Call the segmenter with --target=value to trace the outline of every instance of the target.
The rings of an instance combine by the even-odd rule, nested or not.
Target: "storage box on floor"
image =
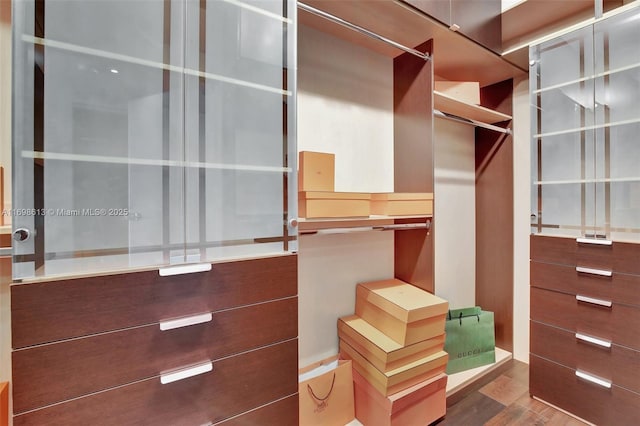
[[[442,417],[446,410],[445,392],[447,377],[444,373],[448,358],[447,353],[443,351],[445,317],[449,305],[446,301],[414,286],[396,279],[358,284],[356,292],[356,315],[341,318],[338,322],[341,357],[353,361],[356,418],[367,426],[399,425],[426,425]]]

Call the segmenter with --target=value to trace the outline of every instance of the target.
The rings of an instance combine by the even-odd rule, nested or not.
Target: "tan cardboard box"
[[[448,302],[417,287],[397,279],[363,283],[358,284],[356,288],[356,315],[357,315],[401,345],[406,346],[444,334],[445,320],[448,309]]]
[[[341,358],[353,360],[353,369],[360,374],[375,388],[382,394],[386,396],[402,391],[415,385],[445,372],[448,356],[447,352],[441,351],[419,359],[402,367],[384,373],[379,370],[346,342],[341,339],[339,345]]]
[[[339,337],[360,353],[380,371],[387,372],[401,367],[419,359],[443,350],[445,336],[442,335],[407,346],[402,346],[374,327],[356,315],[352,315],[338,319],[338,333]]]
[[[330,153],[326,153],[307,151],[299,151],[298,174],[298,191],[335,191],[335,155]]]
[[[298,216],[305,218],[327,218],[350,217],[368,217],[370,214],[370,194],[366,193],[330,192],[314,192],[300,192],[298,198]]]
[[[433,193],[372,193],[371,214],[376,215],[386,215],[390,216],[399,215],[428,215],[433,214]]]
[[[356,417],[363,425],[372,426],[405,426],[428,425],[446,415],[446,392],[447,376],[443,373],[402,391],[386,396],[377,391],[367,380],[354,369],[353,373]]]

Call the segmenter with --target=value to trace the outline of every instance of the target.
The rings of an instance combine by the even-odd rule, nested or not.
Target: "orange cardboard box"
[[[448,302],[424,290],[397,279],[361,283],[356,286],[356,314],[370,324],[401,345],[406,346],[444,334],[445,321],[448,308]]]
[[[340,358],[349,359],[353,361],[353,368],[367,380],[377,391],[386,396],[396,393],[411,387],[419,383],[445,372],[448,356],[446,352],[440,351],[414,361],[396,369],[385,372],[381,372],[363,356],[343,340],[340,340],[339,346],[340,350]]]
[[[298,191],[335,191],[335,154],[309,151],[300,151],[299,156]]]
[[[354,369],[353,374],[355,398],[355,409],[356,417],[363,425],[370,426],[424,426],[432,423],[446,414],[446,388],[447,378],[446,374],[441,374],[413,386],[402,391],[385,397],[380,393],[361,375]]]
[[[362,355],[381,372],[388,372],[435,353],[443,350],[445,334],[407,346],[402,346],[374,327],[356,315],[352,315],[338,319],[338,336]]]
[[[386,215],[390,216],[399,215],[428,215],[433,214],[433,193],[372,193],[371,213],[375,215]]]
[[[300,217],[307,218],[327,218],[350,217],[368,217],[370,214],[370,194],[366,193],[332,192],[322,192],[315,191],[311,192],[300,192],[298,199],[298,213]]]

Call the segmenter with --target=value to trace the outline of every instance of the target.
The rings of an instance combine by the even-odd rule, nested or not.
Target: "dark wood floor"
[[[437,423],[437,426],[504,426],[508,425],[521,426],[578,426],[586,424],[530,397],[528,390],[528,365],[518,361],[509,361],[507,369],[488,383],[474,389],[452,405],[448,407],[446,417]]]

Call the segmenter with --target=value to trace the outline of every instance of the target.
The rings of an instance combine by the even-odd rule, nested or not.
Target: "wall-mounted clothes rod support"
[[[443,118],[448,120],[455,121],[461,123],[479,127],[505,134],[510,135],[513,133],[510,129],[497,126],[466,118],[460,117],[450,114],[445,113],[438,110],[434,110],[434,116],[439,118]]]
[[[427,61],[431,59],[430,55],[428,53],[424,53],[412,48],[407,47],[403,45],[378,34],[352,23],[301,2],[297,2],[298,9],[299,8],[315,15],[326,19],[367,36],[391,45],[398,49],[411,54]]]

